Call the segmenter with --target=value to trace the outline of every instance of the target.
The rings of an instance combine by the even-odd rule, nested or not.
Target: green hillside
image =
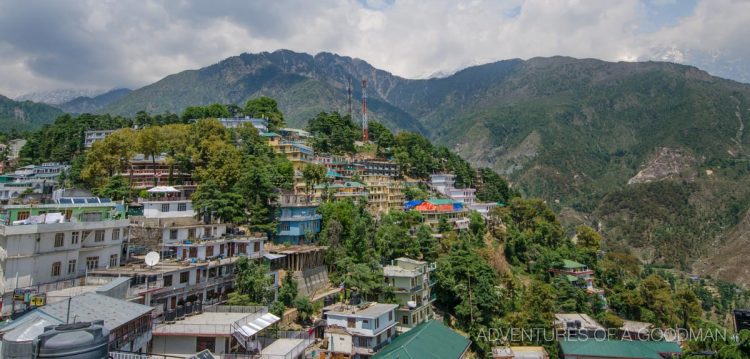
[[[627,63],[560,57],[504,61],[467,68],[443,79],[407,80],[375,68],[361,60],[324,53],[313,56],[284,50],[271,53],[243,54],[202,69],[178,73],[136,91],[109,105],[104,111],[130,115],[138,111],[179,113],[189,104],[242,103],[250,98],[266,95],[277,99],[290,125],[301,126],[318,111],[347,110],[346,82],[353,79],[355,113],[361,98],[360,79],[368,79],[368,104],[373,118],[396,130],[420,131],[439,144],[450,147],[476,165],[491,167],[509,178],[517,189],[528,196],[540,196],[558,211],[565,210],[569,228],[582,221],[600,227],[607,236],[607,245],[631,247],[646,261],[673,265],[689,270],[693,259],[708,255],[708,248],[720,248],[733,239],[725,238],[740,221],[750,205],[750,193],[742,189],[750,184],[745,149],[750,143],[744,125],[750,114],[750,86],[712,76],[694,67],[658,62]],[[750,283],[750,275],[735,280]]]
[[[27,101],[15,101],[0,95],[0,132],[21,131],[34,130],[45,124],[52,123],[56,117],[62,114],[62,111],[49,105]]]

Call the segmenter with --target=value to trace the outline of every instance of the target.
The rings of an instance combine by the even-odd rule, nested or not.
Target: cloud
[[[418,77],[500,59],[560,55],[601,58],[607,60],[664,59],[698,63],[726,76],[733,76],[749,68],[750,48],[744,28],[750,18],[750,2],[728,0],[679,2],[656,0],[589,1],[571,0],[434,0],[429,2],[414,0],[348,0],[290,1],[167,1],[147,0],[102,1],[96,0],[40,1],[0,0],[0,94],[15,96],[26,92],[62,88],[109,88],[118,86],[139,87],[176,72],[208,65],[243,52],[271,51],[282,48],[313,53],[327,51],[364,59],[376,66],[406,77]]]

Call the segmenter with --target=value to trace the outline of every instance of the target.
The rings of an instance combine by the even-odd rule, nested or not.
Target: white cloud
[[[12,96],[27,92],[64,87],[138,87],[183,70],[205,66],[242,52],[271,51],[282,48],[313,53],[327,51],[364,59],[376,66],[406,77],[418,77],[500,59],[560,55],[601,58],[607,60],[629,60],[669,56],[674,60],[698,61],[695,54],[705,54],[716,63],[727,61],[749,69],[750,47],[745,29],[750,19],[750,2],[723,0],[699,2],[691,14],[671,25],[643,27],[649,19],[649,7],[675,3],[657,1],[501,0],[368,1],[342,0],[258,2],[203,1],[121,1],[73,0],[65,2],[31,3],[0,0],[0,93]]]

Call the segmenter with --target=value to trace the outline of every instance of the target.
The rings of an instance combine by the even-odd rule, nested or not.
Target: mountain
[[[124,88],[114,89],[99,95],[93,97],[83,96],[78,97],[64,103],[57,105],[57,107],[69,113],[96,113],[109,104],[129,94],[132,90]]]
[[[355,109],[361,98],[359,79],[368,78],[368,106],[375,120],[384,122],[394,129],[418,131],[429,136],[434,142],[450,147],[475,164],[490,167],[505,175],[524,194],[544,198],[558,210],[570,229],[580,223],[590,223],[604,232],[608,247],[629,247],[646,263],[670,265],[686,271],[694,270],[742,283],[750,283],[750,275],[732,263],[743,253],[725,248],[750,248],[750,239],[742,235],[750,202],[750,163],[746,152],[750,143],[745,125],[750,116],[750,86],[710,75],[694,67],[664,62],[611,62],[563,57],[508,60],[466,68],[446,77],[417,80],[406,79],[375,68],[361,60],[324,53],[311,55],[282,50],[271,53],[243,54],[204,68],[177,73],[136,91],[107,106],[103,111],[130,115],[140,110],[181,112],[188,104],[241,103],[252,97],[266,95],[276,98],[292,126],[301,126],[318,110],[346,110],[346,82],[353,78]]]
[[[52,123],[57,116],[64,114],[61,110],[46,104],[32,102],[30,101],[15,101],[0,95],[0,132],[8,132],[13,130],[20,131],[33,130],[38,128],[45,124]]]
[[[34,92],[22,95],[16,98],[17,101],[29,101],[57,105],[65,103],[78,97],[94,97],[106,92],[106,90],[96,89],[57,89],[48,91]]]

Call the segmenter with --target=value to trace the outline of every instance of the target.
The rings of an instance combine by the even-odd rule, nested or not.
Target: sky
[[[46,1],[36,0],[0,0],[0,94],[14,98],[25,93],[61,89],[108,89],[118,87],[138,88],[180,71],[203,67],[238,54],[286,49],[313,54],[324,51],[363,59],[377,67],[407,78],[422,78],[451,73],[460,68],[504,59],[559,55],[615,61],[664,60],[695,65],[713,74],[750,83],[750,0],[408,0],[225,1],[89,0]]]

